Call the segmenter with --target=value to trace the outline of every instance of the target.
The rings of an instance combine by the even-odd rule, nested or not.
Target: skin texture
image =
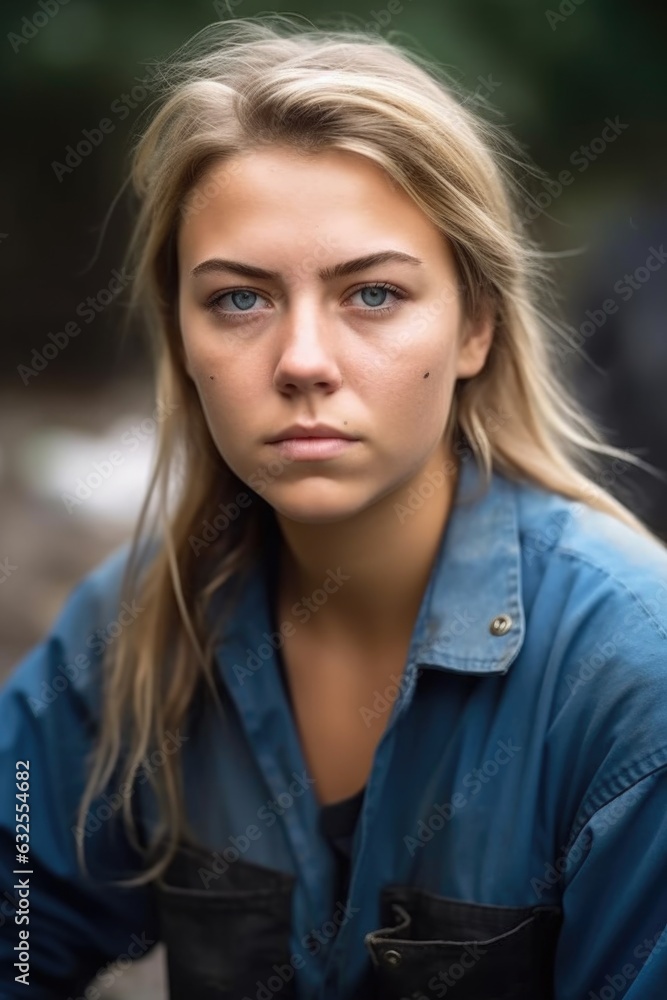
[[[348,577],[305,624],[293,619],[301,634],[356,651],[347,663],[378,662],[379,651],[406,648],[450,507],[456,476],[449,474],[414,514],[399,520],[395,504],[408,504],[411,492],[427,482],[426,475],[454,459],[443,439],[456,379],[474,377],[484,366],[494,331],[490,316],[471,324],[463,316],[458,276],[449,243],[407,194],[375,163],[356,153],[338,150],[306,154],[275,146],[243,154],[211,168],[192,193],[196,194],[209,183],[205,208],[183,218],[178,236],[180,325],[189,375],[194,382],[212,436],[222,457],[244,483],[264,471],[268,484],[260,494],[274,508],[283,537],[282,605],[288,618],[292,603],[322,587],[328,571],[340,567]],[[323,421],[361,440],[339,456],[314,462],[286,461],[267,440],[292,423]],[[421,264],[389,262],[324,282],[317,269],[390,248],[419,257]],[[250,278],[228,271],[191,276],[194,265],[218,256],[280,273],[277,279]],[[246,294],[225,296],[211,312],[205,305],[215,294],[242,289]],[[366,287],[381,282],[394,284],[402,295]]]

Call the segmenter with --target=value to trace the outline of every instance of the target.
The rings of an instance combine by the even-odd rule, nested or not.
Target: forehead
[[[336,196],[358,196],[362,191],[373,190],[376,195],[386,197],[393,195],[395,199],[413,203],[393,178],[377,163],[366,156],[347,150],[333,148],[317,151],[302,151],[285,146],[275,145],[247,151],[210,166],[196,186],[199,190],[212,182],[220,194],[234,195],[235,200],[260,197],[264,200],[280,200],[284,194],[308,196],[318,192],[321,198],[330,192]]]
[[[249,252],[271,258],[266,267],[275,268],[277,257],[285,260],[316,251],[322,264],[391,246],[451,266],[446,239],[417,204],[380,165],[358,153],[336,149],[305,153],[281,147],[269,147],[240,154],[211,166],[189,193],[186,203],[195,209],[186,210],[179,231],[179,253],[185,265],[193,266],[202,255],[247,256]]]

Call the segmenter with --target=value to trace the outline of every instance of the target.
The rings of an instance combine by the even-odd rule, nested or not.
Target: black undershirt
[[[362,807],[365,791],[365,787],[351,797],[320,807],[320,829],[331,845],[337,862],[337,886],[336,903],[344,904],[347,898],[349,885],[350,863],[353,839],[359,813]]]

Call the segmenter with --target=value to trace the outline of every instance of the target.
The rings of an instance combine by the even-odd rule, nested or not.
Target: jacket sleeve
[[[557,843],[564,845],[556,863],[563,918],[556,955],[555,1000],[662,1000],[667,994],[667,651],[667,560],[657,547],[642,548],[643,540],[609,522],[611,559],[621,552],[623,573],[586,572],[570,594],[578,611],[574,621],[576,640],[569,645],[551,732],[568,748],[560,760],[560,791],[554,801],[560,825]]]
[[[84,840],[88,878],[78,868],[75,837],[77,810],[85,782],[85,767],[96,729],[95,691],[100,681],[101,651],[117,630],[114,600],[127,546],[122,546],[72,590],[48,635],[23,658],[0,690],[0,868],[2,899],[0,906],[0,996],[7,998],[30,996],[31,1000],[76,996],[106,963],[143,957],[156,942],[158,935],[153,897],[149,886],[118,888],[110,883],[138,875],[142,860],[127,841],[120,808],[121,796],[113,793],[94,799],[89,815],[94,819],[79,836]]]
[[[667,984],[667,775],[666,750],[656,756],[655,769],[597,810],[586,823],[564,860],[565,888],[563,896],[563,922],[556,975],[558,1000],[577,997],[599,1000],[608,996],[627,1000],[663,1000]]]

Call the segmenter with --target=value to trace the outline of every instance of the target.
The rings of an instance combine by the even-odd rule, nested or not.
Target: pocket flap
[[[440,896],[416,887],[388,886],[382,890],[380,900],[381,929],[367,934],[365,939],[374,967],[376,997],[386,1000],[400,1000],[408,996],[446,997],[449,989],[456,986],[456,1000],[549,1000],[553,995],[554,956],[562,919],[562,910],[557,906],[512,907],[463,901]]]

